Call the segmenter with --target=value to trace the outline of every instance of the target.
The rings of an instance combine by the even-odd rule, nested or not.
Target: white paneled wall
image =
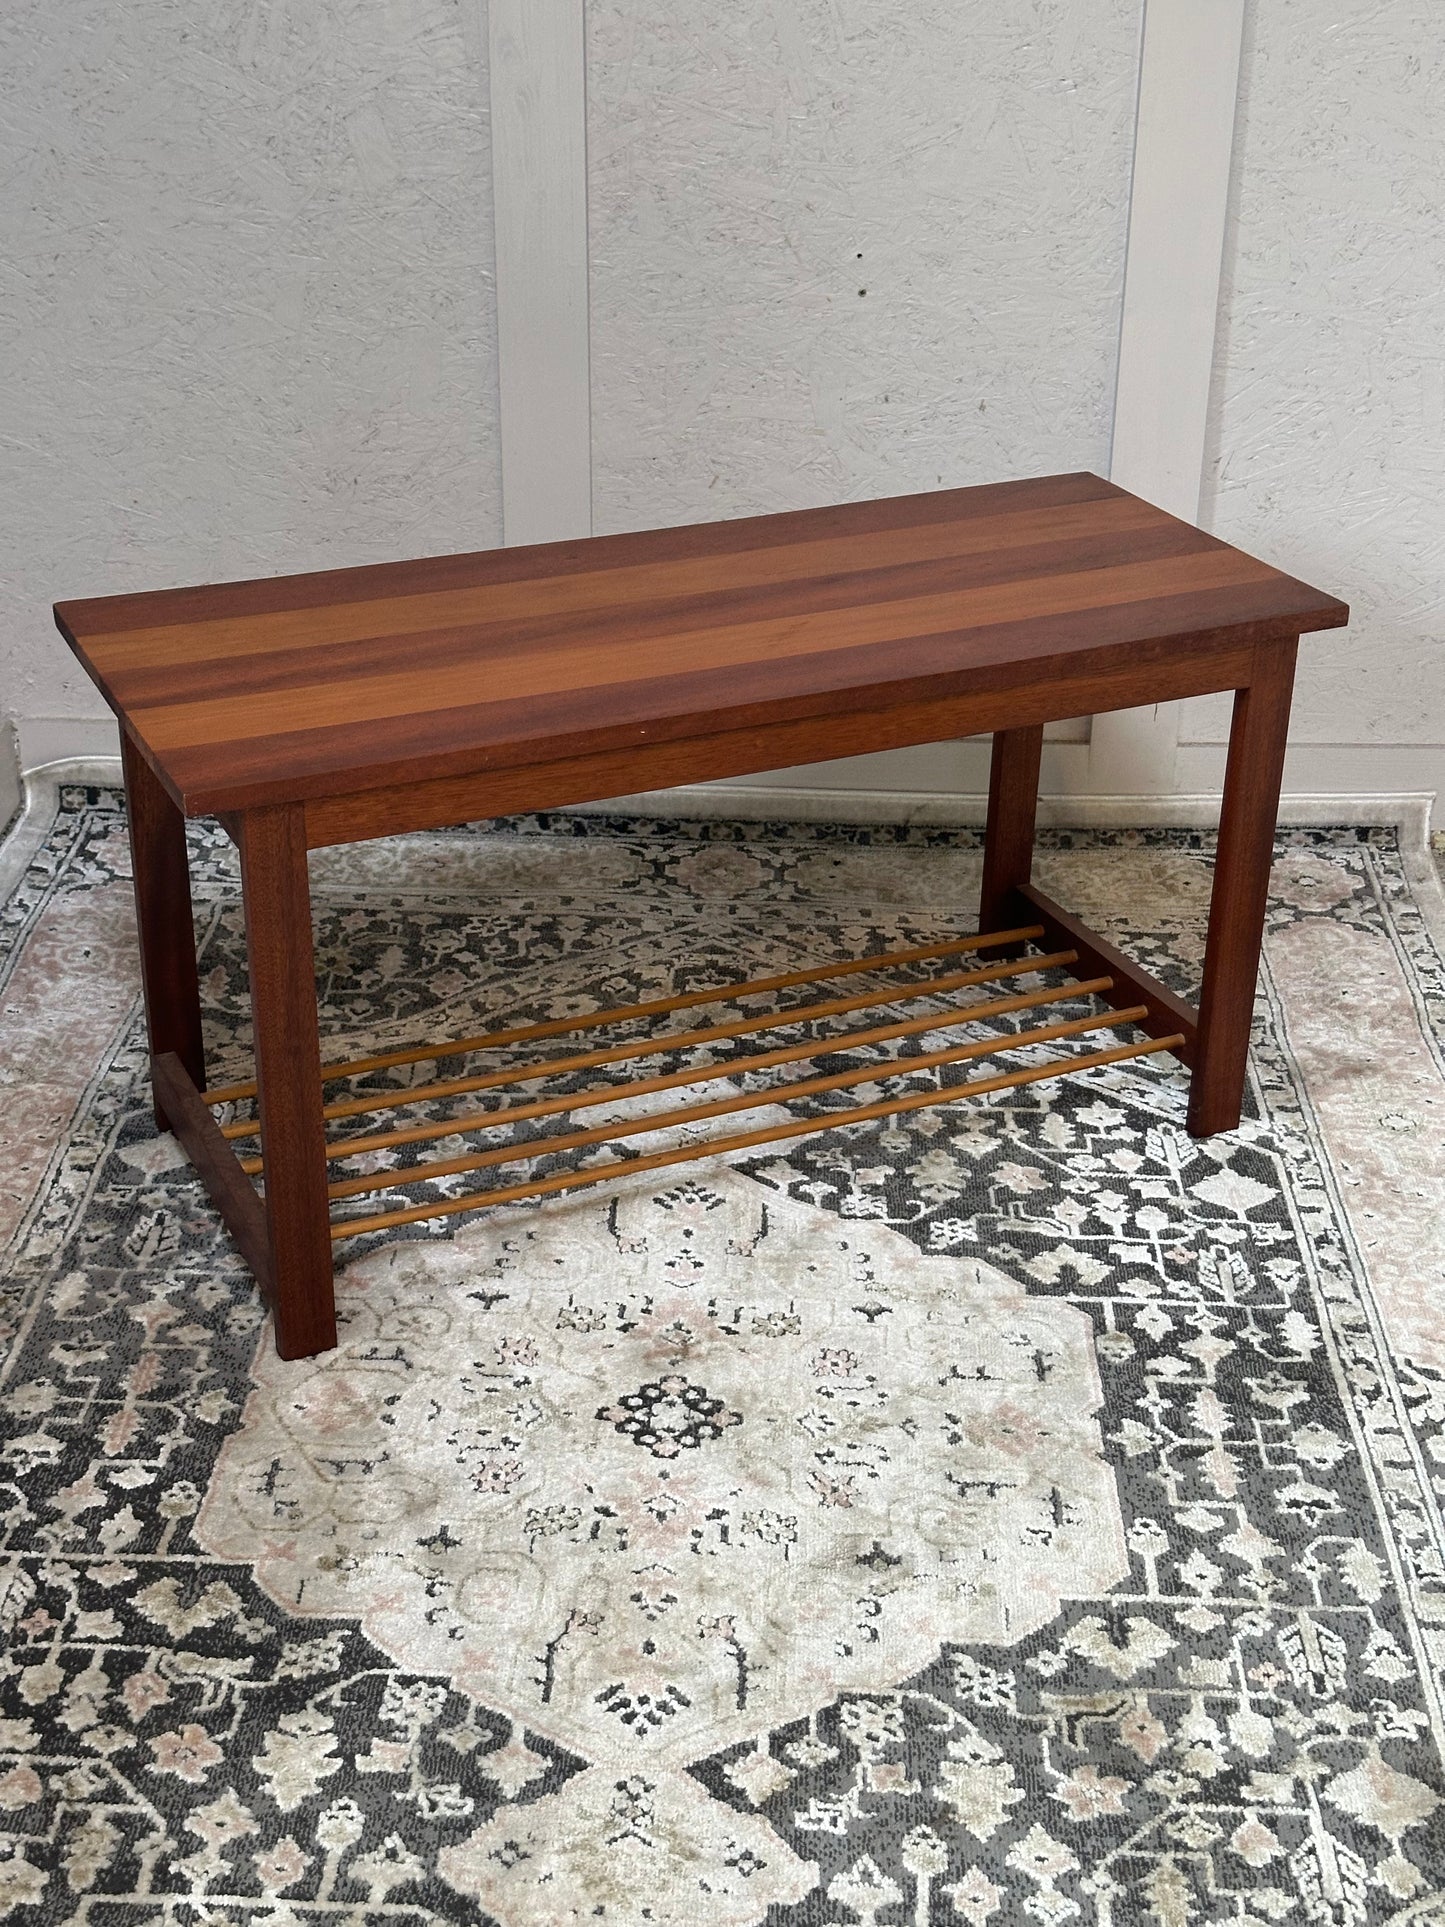
[[[180,0],[7,0],[0,9],[1,299],[5,342],[0,433],[0,709],[18,719],[25,761],[116,747],[106,713],[52,626],[55,599],[491,545],[501,534],[486,76],[477,15],[449,0],[275,0],[274,4],[200,8]]]
[[[1150,0],[1144,14],[1126,261],[1109,478],[1186,521],[1197,521],[1203,475],[1245,0]],[[1174,702],[1094,717],[1086,776],[1095,791],[1169,794],[1177,788],[1180,703]]]
[[[588,105],[595,526],[601,531],[736,515],[1107,464],[1126,224],[1140,0],[1007,0],[961,9],[957,0],[737,0],[722,9],[679,8],[670,0],[588,0]]]
[[[1204,502],[1205,526],[1348,599],[1352,624],[1303,643],[1292,727],[1294,781],[1312,789],[1445,789],[1445,220],[1445,11],[1433,0],[1378,0],[1365,10],[1318,0],[1275,0],[1252,11],[1244,61],[1231,228],[1217,348],[1211,457]],[[1180,768],[1188,785],[1208,787],[1220,765],[1228,718],[1218,701],[1187,705]]]
[[[12,0],[0,13],[0,119],[8,178],[0,256],[6,354],[0,516],[0,705],[18,718],[26,761],[108,747],[114,737],[49,624],[55,597],[380,559],[596,529],[631,528],[1085,466],[1186,512],[1194,474],[1205,526],[1351,598],[1351,630],[1307,643],[1287,787],[1358,792],[1438,787],[1444,777],[1445,358],[1440,351],[1443,11],[1420,0],[1377,0],[1366,16],[1303,0],[745,0],[705,11],[648,0],[302,0],[198,12],[174,0]],[[1218,787],[1226,705],[1052,731],[1045,789],[1166,795]],[[982,787],[983,745],[944,745],[775,776],[827,807],[887,809]]]
[[[737,515],[1077,468],[1107,471],[1127,218],[1140,0],[1017,0],[969,9],[964,32],[957,0],[880,8],[874,0],[746,0],[702,15],[664,0],[588,0],[588,118],[594,527],[606,531]],[[986,752],[977,745],[944,744],[740,781],[822,790],[973,791],[986,782]],[[1087,730],[1055,729],[1044,782],[1068,783],[1087,762]]]

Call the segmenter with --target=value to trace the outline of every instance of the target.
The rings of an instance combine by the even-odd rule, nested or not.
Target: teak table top
[[[1094,673],[1125,648],[1134,662],[1230,641],[1251,644],[1344,622],[1345,605],[1087,473],[1080,473],[702,525],[240,583],[66,602],[55,608],[59,627],[177,804],[191,815],[342,795],[665,742],[699,730],[724,731],[995,690]]]

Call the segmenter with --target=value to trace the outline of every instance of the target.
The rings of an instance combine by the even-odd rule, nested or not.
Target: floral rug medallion
[[[620,1192],[474,1226],[446,1248],[406,1243],[371,1252],[342,1275],[339,1349],[316,1360],[284,1364],[263,1336],[243,1420],[222,1448],[195,1531],[212,1555],[246,1564],[279,1606],[308,1615],[354,1617],[383,1651],[590,1761],[592,1768],[525,1812],[505,1811],[441,1857],[444,1876],[508,1924],[535,1921],[541,1892],[558,1919],[683,1920],[703,1905],[739,1927],[811,1889],[817,1874],[761,1822],[711,1798],[682,1769],[739,1741],[759,1740],[727,1776],[750,1801],[778,1793],[795,1771],[768,1750],[769,1730],[814,1715],[840,1694],[896,1687],[954,1641],[1009,1645],[1055,1618],[1063,1593],[1104,1593],[1129,1571],[1118,1497],[1094,1416],[1101,1399],[1089,1318],[1060,1300],[1032,1299],[986,1262],[924,1256],[888,1226],[851,1225],[725,1171],[704,1180],[631,1182]],[[518,1739],[498,1767],[521,1785],[546,1765]],[[645,1833],[647,1882],[632,1868]]]

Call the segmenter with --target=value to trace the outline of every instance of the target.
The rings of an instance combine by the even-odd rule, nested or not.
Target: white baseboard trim
[[[1438,950],[1445,956],[1445,879],[1432,844],[1431,827],[1431,808],[1434,797],[1400,798],[1399,801],[1416,805],[1415,811],[1402,812],[1398,822],[1402,864],[1423,918]]]
[[[18,718],[16,724],[21,766],[25,770],[46,766],[58,760],[99,757],[118,758],[120,753],[119,727],[113,714],[100,716],[60,718],[40,716]]]
[[[23,805],[6,835],[0,839],[0,900],[8,896],[45,842],[58,810],[60,788],[66,784],[92,784],[103,787],[122,787],[122,763],[118,756],[70,756],[27,770],[22,776]]]
[[[986,821],[986,795],[731,784],[696,785],[573,806],[569,814],[632,813],[662,818],[724,819],[975,827]],[[1089,828],[1216,828],[1221,805],[1218,793],[1170,795],[1040,795],[1039,822],[1043,826]],[[1290,826],[1397,826],[1428,841],[1432,794],[1300,794],[1282,796],[1279,821]]]
[[[55,789],[64,784],[83,784],[101,787],[123,787],[123,767],[121,757],[117,754],[68,755],[30,767],[24,773],[24,782],[28,785],[35,783]]]
[[[875,753],[796,768],[752,772],[742,778],[684,788],[686,798],[716,790],[733,799],[723,808],[741,817],[787,813],[795,820],[962,822],[973,818],[958,813],[988,790],[989,740],[980,737]],[[1285,762],[1285,790],[1288,795],[1350,798],[1445,793],[1445,745],[1382,745],[1291,743]],[[1225,744],[1187,741],[1178,744],[1173,781],[1130,786],[1124,768],[1103,777],[1111,786],[1106,795],[1094,797],[1089,742],[1045,737],[1041,786],[1047,798],[1103,801],[1111,811],[1129,809],[1129,823],[1174,821],[1158,813],[1178,798],[1217,797],[1224,781]],[[31,770],[75,758],[118,758],[119,738],[114,717],[61,719],[40,717],[15,720],[21,770]],[[688,800],[686,814],[717,813],[706,805]],[[677,814],[667,802],[648,800],[654,813]]]
[[[986,794],[754,784],[731,782],[677,787],[569,806],[568,814],[641,814],[663,819],[682,818],[890,824],[927,827],[980,827],[986,819]],[[1194,794],[1124,795],[1042,794],[1039,800],[1039,821],[1042,826],[1084,828],[1217,827],[1220,805],[1218,793]],[[1286,793],[1281,799],[1279,822],[1292,826],[1395,826],[1428,845],[1433,793],[1345,793]],[[57,759],[25,772],[25,783],[90,783],[119,787],[123,776],[119,757],[92,755]]]
[[[987,798],[985,794],[730,783],[690,785],[569,806],[567,814],[635,814],[661,818],[721,819],[976,827],[985,823]],[[1119,795],[1041,794],[1038,820],[1043,826],[1089,828],[1216,827],[1220,813],[1220,795],[1207,792],[1195,794]],[[1393,793],[1287,793],[1281,797],[1279,822],[1292,826],[1393,826],[1428,845],[1434,794],[1408,791]],[[64,782],[120,787],[123,780],[119,756],[88,755],[58,758],[25,771],[24,785],[50,789]]]
[[[1301,792],[1364,794],[1445,792],[1445,746],[1437,744],[1335,744],[1292,742],[1287,750],[1284,778],[1286,790]],[[1192,793],[1216,792],[1222,785],[1228,745],[1184,741],[1177,748],[1176,782],[1178,789]]]

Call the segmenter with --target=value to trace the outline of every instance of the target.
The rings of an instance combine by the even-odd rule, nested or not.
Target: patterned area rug
[[[587,1190],[343,1246],[341,1347],[321,1360],[279,1363],[249,1280],[175,1148],[149,1122],[120,798],[73,787],[5,905],[0,930],[0,1209],[7,1360],[0,1395],[0,1900],[19,1922],[327,1923],[785,1927],[899,1924],[1445,1923],[1445,965],[1391,830],[1290,832],[1280,843],[1245,1126],[1201,1145],[1183,1133],[1183,1073],[1155,1057]],[[585,819],[534,819],[315,859],[322,1023],[329,1039],[377,1047],[944,936],[971,920],[979,853],[972,833]],[[1187,993],[1197,979],[1212,849],[1203,834],[1057,832],[1042,839],[1040,881]],[[202,830],[194,847],[212,1075],[244,1075],[249,1041],[237,880],[230,845]]]

